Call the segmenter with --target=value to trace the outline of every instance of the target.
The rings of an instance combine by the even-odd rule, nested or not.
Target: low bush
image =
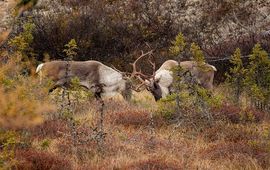
[[[57,170],[61,169],[70,170],[72,169],[71,162],[66,158],[61,157],[56,155],[52,153],[42,151],[38,151],[31,149],[27,149],[29,150],[17,150],[15,154],[15,156],[18,162],[15,168],[18,169],[22,170],[33,169],[46,169]]]
[[[66,121],[64,120],[58,119],[54,119],[56,120],[47,120],[42,123],[42,124],[37,126],[33,128],[31,128],[30,132],[31,132],[33,136],[39,138],[43,138],[44,136],[52,138],[62,137],[62,133],[67,133],[69,129],[69,128]]]
[[[256,160],[257,160],[258,164],[263,168],[266,168],[270,166],[270,152],[269,148],[265,147],[266,146],[255,147],[250,144],[243,142],[235,142],[237,143],[231,142],[227,142],[229,143],[219,143],[206,149],[201,152],[202,157],[208,159],[214,160],[216,161],[224,159],[228,159],[232,160],[240,156],[238,155],[243,155],[241,162],[246,162],[245,158],[250,157]]]
[[[260,133],[259,135],[258,131],[253,128],[247,128],[246,125],[230,124],[223,122],[219,122],[221,123],[217,123],[210,127],[211,128],[204,129],[204,132],[201,134],[203,138],[207,140],[208,141],[216,141],[220,140],[228,142],[238,142],[251,140],[255,140],[260,138]],[[251,124],[250,127],[252,127]]]
[[[141,126],[145,126],[149,125],[150,121],[150,114],[149,112],[145,110],[133,109],[129,109],[125,111],[123,111],[115,112],[111,114],[110,121],[114,124],[118,125],[131,126],[137,126],[135,127]]]
[[[238,106],[232,104],[226,103],[222,103],[224,104],[220,107],[212,108],[212,112],[216,114],[216,116],[224,116],[229,120],[234,123],[253,122],[258,122],[263,120],[265,116],[265,113],[262,111],[260,111],[250,107],[244,109]]]

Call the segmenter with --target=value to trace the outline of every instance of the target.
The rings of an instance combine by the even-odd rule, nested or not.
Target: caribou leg
[[[94,93],[95,98],[99,101],[102,101],[101,94],[103,93],[103,89],[104,85],[102,84],[94,84],[96,85],[92,85],[91,88]]]

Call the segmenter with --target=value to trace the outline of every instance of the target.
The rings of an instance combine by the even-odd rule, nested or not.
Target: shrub
[[[211,141],[215,141],[234,142],[244,142],[252,140],[257,140],[261,139],[261,135],[260,134],[253,126],[257,126],[253,124],[249,124],[247,125],[251,127],[249,128],[247,128],[245,124],[231,124],[227,122],[219,122],[215,124],[208,128],[205,128],[203,133],[200,135],[202,136],[207,140]]]
[[[49,169],[56,170],[63,169],[70,170],[72,169],[71,162],[66,158],[60,157],[52,153],[47,152],[43,151],[38,151],[31,149],[27,149],[29,150],[17,150],[15,155],[18,162],[16,166],[14,166],[18,169],[43,169]]]
[[[48,15],[44,15],[43,11],[44,9],[36,9],[37,12],[34,15],[34,22],[37,26],[35,33],[34,47],[41,55],[45,50],[52,56],[59,58],[61,58],[62,51],[59,50],[67,41],[73,38],[77,41],[80,48],[81,49],[77,58],[76,59],[84,60],[88,59],[111,60],[117,56],[123,59],[127,53],[134,52],[138,44],[145,41],[151,43],[155,40],[159,45],[169,41],[174,32],[175,28],[171,26],[174,21],[168,11],[161,12],[161,5],[169,6],[169,3],[162,1],[140,1],[130,0],[125,2],[121,1],[113,1],[111,2],[106,0],[92,1],[86,0],[65,1],[56,0],[48,5],[52,8],[49,8]],[[140,11],[142,10],[146,11],[143,13]],[[43,18],[41,20],[36,18]],[[56,9],[58,12],[54,12]]]
[[[230,60],[230,63],[234,64],[232,65],[234,66],[230,68],[229,73],[226,73],[226,77],[227,77],[226,81],[233,90],[232,95],[233,93],[234,98],[233,99],[235,103],[240,104],[240,96],[244,90],[245,88],[245,82],[246,70],[243,65],[243,63],[241,57],[241,51],[238,47],[233,55]]]
[[[220,143],[215,145],[210,148],[206,149],[201,152],[201,154],[204,159],[207,158],[213,160],[220,160],[227,159],[234,160],[237,156],[241,155],[243,156],[241,160],[238,160],[246,164],[246,162],[245,158],[249,156],[258,161],[259,165],[263,168],[269,167],[270,163],[270,154],[269,149],[268,149],[264,147],[258,147],[256,148],[246,143],[240,142],[234,143],[230,142],[232,143]]]
[[[227,103],[223,103],[222,106],[212,108],[212,112],[216,114],[217,115],[224,116],[234,123],[247,122],[258,122],[263,120],[265,116],[265,113],[263,112],[250,107],[246,108],[242,108],[239,106]]]
[[[247,68],[247,75],[245,79],[245,82],[247,85],[249,93],[248,94],[252,99],[259,100],[263,103],[267,103],[269,101],[270,97],[270,61],[268,53],[264,50],[261,48],[260,44],[256,44],[253,49],[251,54],[249,58],[249,64]]]
[[[32,127],[30,131],[34,137],[43,138],[44,136],[52,138],[56,138],[61,136],[63,135],[58,132],[67,133],[69,129],[67,124],[69,123],[64,120],[60,119],[56,120],[48,120],[44,121],[41,125],[39,125],[33,128]]]
[[[32,31],[34,29],[34,25],[28,22],[24,26],[23,32],[22,32],[17,36],[15,37],[9,42],[15,49],[14,53],[10,54],[8,61],[5,63],[0,63],[0,108],[1,106],[0,115],[0,125],[4,128],[24,128],[38,124],[42,122],[41,114],[47,112],[53,111],[54,109],[53,105],[49,101],[46,92],[47,87],[40,85],[35,77],[31,75],[33,69],[32,64],[30,59],[33,54],[30,45],[33,40]]]
[[[149,125],[150,121],[150,114],[149,112],[145,110],[135,109],[128,109],[125,111],[115,112],[111,114],[110,121],[114,124],[119,125],[130,126],[134,126],[136,127],[141,126],[145,126]]]
[[[49,102],[46,91],[47,87],[39,84],[37,79],[31,75],[32,69],[32,64],[30,58],[33,54],[31,49],[30,44],[33,39],[31,32],[34,26],[28,23],[24,27],[24,31],[19,35],[10,41],[10,43],[15,49],[14,53],[10,54],[8,60],[1,63],[0,64],[0,125],[1,135],[9,134],[14,131],[14,135],[7,137],[6,141],[3,142],[4,152],[0,152],[0,168],[13,166],[16,158],[14,158],[14,150],[17,143],[24,144],[22,145],[31,143],[27,137],[27,133],[22,133],[18,130],[24,130],[27,132],[27,128],[41,124],[43,120],[42,114],[54,111],[54,105]],[[18,141],[18,139],[28,139],[28,141]]]
[[[15,132],[11,131],[2,131],[0,128],[0,169],[8,169],[12,167],[15,163],[16,161],[14,157],[14,152],[17,142],[18,136]]]
[[[42,121],[41,114],[53,111],[54,109],[53,105],[49,103],[45,90],[46,88],[39,85],[38,81],[34,78],[20,75],[20,64],[13,60],[9,60],[7,64],[0,66],[0,108],[1,106],[0,115],[0,126],[7,128],[24,128],[35,125],[40,124]]]

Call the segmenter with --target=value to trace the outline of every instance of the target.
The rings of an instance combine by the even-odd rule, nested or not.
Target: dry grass
[[[16,158],[19,160],[18,169],[38,169],[42,168],[61,169],[133,169],[135,170],[142,169],[146,170],[167,169],[267,169],[270,165],[270,145],[269,141],[270,137],[270,124],[268,119],[262,117],[257,121],[236,121],[219,116],[209,125],[198,128],[184,127],[179,126],[157,115],[156,104],[146,91],[141,94],[136,94],[142,101],[135,101],[128,103],[117,97],[117,99],[105,99],[105,115],[104,128],[106,135],[101,152],[98,144],[96,140],[85,140],[94,136],[96,132],[93,129],[96,125],[99,119],[99,103],[95,101],[81,102],[75,111],[74,116],[76,122],[77,140],[82,142],[74,144],[70,127],[68,121],[56,117],[46,116],[48,118],[42,124],[34,128],[30,131],[32,140],[35,140],[29,150],[23,150],[19,148],[16,152]],[[220,114],[229,113],[231,108],[224,108],[215,112]],[[41,147],[46,140],[50,141],[47,147]],[[154,125],[150,126],[151,118],[150,114],[154,115],[153,119]],[[230,113],[237,114],[237,111]]]

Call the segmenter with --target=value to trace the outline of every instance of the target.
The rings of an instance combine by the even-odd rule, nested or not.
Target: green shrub
[[[249,58],[249,63],[247,67],[247,72],[245,80],[245,85],[246,83],[249,93],[250,97],[257,100],[262,100],[260,101],[265,102],[269,101],[270,97],[270,59],[268,53],[262,49],[262,47],[258,44],[256,44],[253,49],[251,54]]]
[[[233,91],[232,94],[233,92],[234,99],[233,99],[235,103],[239,104],[240,100],[240,96],[243,92],[245,89],[245,79],[247,70],[244,68],[243,63],[241,57],[241,50],[238,48],[232,56],[229,62],[233,64],[233,67],[231,67],[229,73],[226,73],[226,82],[230,87]]]

